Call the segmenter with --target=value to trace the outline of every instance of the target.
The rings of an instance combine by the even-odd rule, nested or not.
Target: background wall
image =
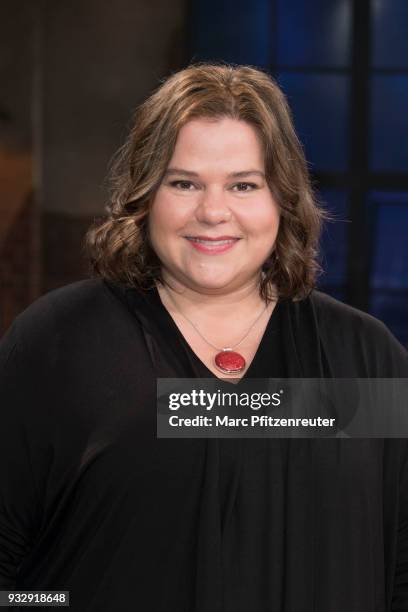
[[[317,195],[338,219],[327,226],[322,236],[323,264],[327,270],[321,281],[321,289],[384,320],[408,347],[408,120],[408,5],[406,0],[190,0],[118,0],[113,4],[103,0],[42,0],[3,1],[0,26],[0,78],[3,85],[0,100],[0,331],[6,329],[13,317],[41,293],[88,275],[81,247],[84,234],[93,218],[102,214],[107,195],[104,181],[110,159],[125,137],[133,109],[158,83],[159,79],[195,60],[220,60],[251,64],[268,70],[286,91],[305,150]]]
[[[172,1],[170,12],[167,0],[138,3],[133,0],[120,0],[113,3],[102,0],[79,0],[71,2],[45,2],[42,26],[42,121],[42,208],[44,212],[44,285],[46,289],[60,285],[62,272],[66,281],[81,275],[83,263],[79,258],[72,259],[72,253],[80,253],[82,237],[93,216],[101,214],[106,194],[103,183],[108,162],[125,136],[131,112],[163,75],[181,66],[184,28],[185,6],[182,0]],[[55,258],[56,251],[62,252]]]
[[[2,17],[0,27],[0,136],[0,331],[4,331],[16,315],[41,293],[83,277],[87,274],[82,248],[83,235],[93,218],[102,214],[107,196],[104,181],[110,159],[123,140],[134,108],[165,75],[182,67],[184,60],[186,6],[184,0],[153,0],[149,2],[93,0],[39,0],[35,2],[5,0],[2,4]]]

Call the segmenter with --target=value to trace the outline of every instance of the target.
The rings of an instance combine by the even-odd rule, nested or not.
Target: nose
[[[227,196],[222,192],[208,190],[202,193],[200,200],[197,205],[195,213],[197,220],[203,223],[211,224],[215,225],[231,219],[232,213],[227,204],[226,199]]]

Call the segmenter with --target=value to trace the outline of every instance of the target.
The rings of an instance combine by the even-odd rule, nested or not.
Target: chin
[[[208,290],[218,290],[233,285],[235,280],[236,280],[236,276],[230,276],[232,275],[224,276],[216,276],[204,275],[200,276],[196,275],[188,278],[191,284],[197,287]]]

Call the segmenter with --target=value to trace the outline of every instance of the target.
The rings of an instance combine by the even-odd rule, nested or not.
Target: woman
[[[220,377],[235,383],[244,378],[293,377],[405,377],[408,373],[406,353],[381,322],[314,290],[318,236],[323,213],[313,201],[305,161],[282,93],[267,75],[250,67],[193,65],[169,78],[137,111],[129,138],[116,161],[113,192],[107,218],[88,234],[88,247],[97,278],[71,285],[44,296],[19,317],[1,345],[2,430],[0,466],[0,584],[2,588],[70,591],[71,608],[76,611],[130,610],[215,612],[219,611],[362,612],[408,610],[408,491],[405,440],[359,439],[156,439],[156,378]]]

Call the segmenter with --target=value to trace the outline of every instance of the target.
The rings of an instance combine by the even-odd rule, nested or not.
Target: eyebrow
[[[227,178],[240,178],[251,175],[256,175],[265,178],[264,172],[258,170],[252,169],[248,169],[250,170],[246,170],[235,172],[229,173]],[[165,176],[176,175],[180,175],[192,177],[197,177],[200,175],[196,172],[177,168],[168,168],[166,172],[165,171]]]

